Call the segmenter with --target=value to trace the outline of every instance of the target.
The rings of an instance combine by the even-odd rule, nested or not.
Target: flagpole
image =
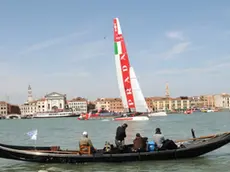
[[[34,148],[36,151],[37,143],[37,133],[38,133],[37,129],[32,131],[31,131],[26,134],[29,135],[31,140],[34,140]]]
[[[37,143],[37,132],[38,132],[36,128],[36,132],[35,143],[35,149],[36,151]]]
[[[35,141],[35,149],[36,151],[37,140],[36,138]]]

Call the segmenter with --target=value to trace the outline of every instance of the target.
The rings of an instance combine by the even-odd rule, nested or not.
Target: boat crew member
[[[125,143],[124,144],[124,140],[126,136],[126,128],[129,126],[125,123],[122,125],[117,127],[115,141],[116,146],[120,149],[122,149]]]
[[[165,140],[164,136],[161,132],[160,128],[156,128],[155,130],[155,134],[153,136],[153,140],[156,144],[157,148],[160,149],[162,147],[163,143]]]
[[[147,147],[146,143],[146,140],[141,137],[140,133],[136,133],[136,137],[133,141],[133,150],[136,151],[146,151],[146,145]]]
[[[91,150],[92,153],[93,151],[94,153],[95,149],[90,138],[89,139],[88,134],[85,130],[82,135],[82,137],[79,142],[79,146],[81,149],[81,146],[90,146]]]

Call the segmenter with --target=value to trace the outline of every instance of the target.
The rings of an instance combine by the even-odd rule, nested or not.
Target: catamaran
[[[80,115],[72,112],[39,112],[41,113],[37,112],[39,113],[35,113],[32,118],[55,118],[70,117],[77,117]]]
[[[110,112],[106,110],[92,110],[91,112],[87,113],[82,113],[78,118],[78,120],[99,120],[110,119],[114,119],[112,118],[116,117],[121,115],[119,113],[111,112]]]
[[[138,116],[130,116],[115,118],[115,120],[127,120],[125,119],[132,120],[149,120],[148,116],[167,116],[166,112],[163,115],[161,111],[161,113],[151,113],[148,107],[144,97],[138,81],[133,67],[130,64],[128,54],[125,43],[121,28],[120,23],[118,18],[114,18],[113,22],[114,38],[114,47],[115,59],[116,71],[118,83],[120,94],[125,111],[132,112],[140,112],[144,115]]]

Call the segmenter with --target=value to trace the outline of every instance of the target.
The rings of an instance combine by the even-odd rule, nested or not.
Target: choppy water
[[[86,130],[91,138],[96,148],[102,148],[106,140],[107,141],[113,142],[114,140],[116,128],[122,122],[108,121],[98,121],[94,120],[90,121],[79,121],[75,118],[62,118],[58,119],[42,119],[20,120],[0,120],[0,138],[2,143],[21,145],[34,145],[35,143],[29,139],[25,133],[34,129],[38,129],[38,139],[36,144],[39,146],[55,145],[59,145],[64,149],[76,149],[82,132]],[[0,172],[81,172],[121,172],[125,171],[140,172],[151,172],[149,171],[160,172],[174,171],[181,172],[196,172],[207,171],[211,172],[222,171],[230,171],[230,145],[227,145],[222,148],[198,158],[185,160],[137,162],[127,163],[106,164],[102,163],[98,164],[86,164],[82,165],[68,164],[41,164],[15,161],[0,159]],[[152,118],[148,121],[134,121],[127,122],[129,126],[127,129],[127,139],[126,143],[131,143],[137,131],[141,133],[141,134],[150,138],[155,128],[160,127],[167,138],[180,139],[191,137],[190,129],[194,128],[197,136],[206,135],[222,132],[230,131],[229,120],[230,122],[230,112],[224,112],[222,113],[199,113],[191,115],[170,115],[166,117],[156,117]]]

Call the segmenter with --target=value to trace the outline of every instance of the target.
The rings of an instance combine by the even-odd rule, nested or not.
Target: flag
[[[32,140],[37,140],[37,133],[38,133],[37,129],[32,131],[27,132],[27,134],[30,138]]]

